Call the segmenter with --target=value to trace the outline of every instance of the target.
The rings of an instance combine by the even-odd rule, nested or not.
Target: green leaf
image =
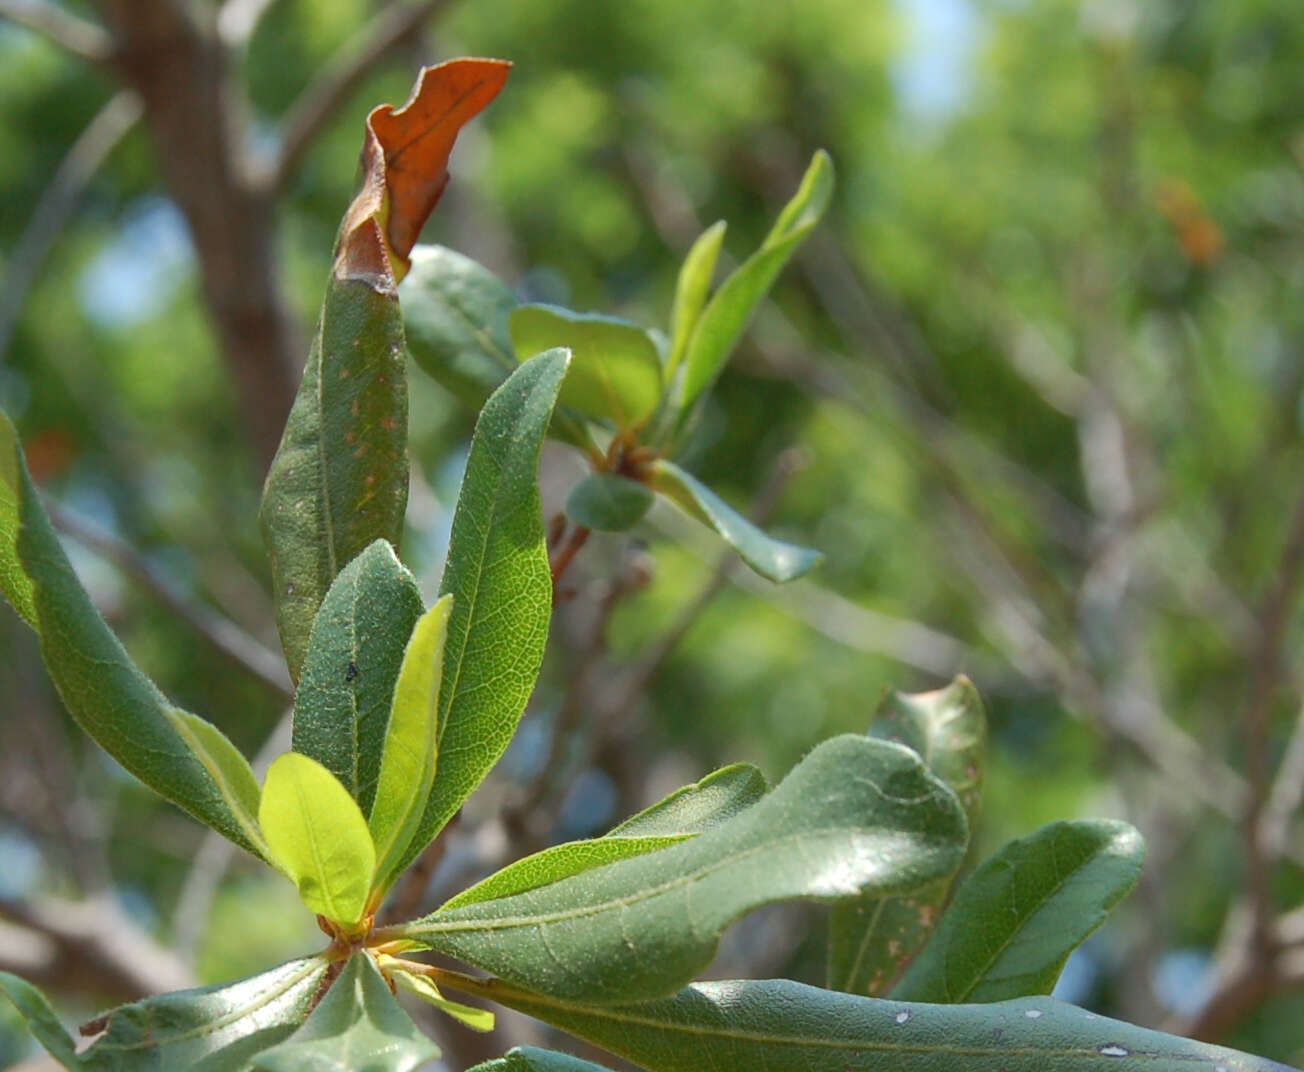
[[[465,961],[534,991],[604,1003],[668,993],[708,965],[724,930],[739,917],[766,904],[793,899],[837,900],[871,889],[886,893],[915,889],[952,871],[960,861],[967,835],[963,813],[952,792],[927,772],[915,753],[896,745],[846,735],[821,744],[770,794],[721,825],[655,853],[622,860],[511,897],[444,910],[387,932]]]
[[[268,769],[262,796],[260,822],[275,863],[297,885],[301,898],[310,911],[347,926],[360,920],[366,907],[375,863],[375,853],[367,825],[356,802],[329,770],[311,758],[291,751],[278,757]]]
[[[47,1000],[40,990],[19,977],[0,970],[0,992],[10,1001],[26,1023],[33,1036],[38,1040],[51,1056],[66,1068],[75,1069],[79,1067],[75,1042],[65,1029]]]
[[[272,569],[278,626],[292,679],[299,681],[316,613],[338,573],[377,538],[398,546],[408,493],[407,428],[407,392],[403,333],[395,285],[388,274],[344,275],[336,268],[329,280],[317,331],[299,388],[264,489],[260,519]]]
[[[345,566],[333,582],[317,614],[294,706],[292,748],[322,764],[340,781],[367,814],[375,797],[394,689],[408,642],[423,607],[420,591],[410,573],[399,562],[390,543],[377,539]]]
[[[382,891],[390,885],[397,866],[420,821],[434,781],[437,765],[438,735],[438,705],[446,634],[454,597],[446,595],[418,620],[408,643],[393,698],[375,798],[368,824],[376,850],[376,887]]]
[[[781,583],[795,579],[805,574],[822,560],[821,552],[784,542],[768,536],[698,480],[666,459],[658,459],[653,465],[653,487],[694,517],[713,528],[755,571],[770,580]]]
[[[606,1068],[563,1053],[527,1046],[512,1049],[503,1057],[474,1066],[469,1072],[611,1072]]]
[[[649,511],[654,499],[652,491],[642,483],[614,473],[597,472],[589,474],[574,485],[566,500],[565,511],[573,522],[596,531],[609,532],[628,531]]]
[[[1139,876],[1145,847],[1139,833],[1126,823],[1098,820],[1053,823],[1027,837],[1012,841],[962,883],[932,938],[893,992],[893,997],[913,1001],[946,1002],[988,1002],[1051,991],[1070,952],[1102,924],[1111,909],[1133,886]]]
[[[539,452],[570,356],[564,350],[553,350],[524,362],[486,404],[478,419],[453,523],[441,593],[455,596],[449,621],[440,694],[439,762],[434,785],[417,833],[402,856],[399,871],[445,825],[497,761],[514,734],[537,677],[550,624],[552,587],[537,481]]]
[[[981,775],[986,724],[981,699],[971,682],[962,675],[944,689],[918,694],[889,692],[880,705],[870,729],[871,736],[897,741],[915,750],[933,772],[957,794],[972,829],[976,821],[981,794]],[[950,887],[950,880],[901,898],[866,898],[834,906],[830,913],[828,987],[873,996],[883,992],[928,939]]]
[[[515,895],[618,860],[634,857],[665,848],[725,822],[761,798],[768,788],[761,772],[749,764],[739,764],[719,770],[691,786],[684,787],[614,829],[604,837],[557,845],[517,861],[460,893],[441,906],[442,910]]]
[[[556,346],[572,350],[572,363],[560,396],[561,404],[590,418],[613,421],[620,428],[634,428],[650,415],[660,401],[662,388],[661,365],[655,342],[646,330],[628,321],[596,314],[581,314],[555,306],[538,304],[518,306],[509,317],[510,336],[521,361]]]
[[[411,1072],[440,1055],[440,1051],[416,1026],[399,1005],[369,955],[356,953],[302,1026],[290,1038],[255,1058],[251,1067],[266,1072]]]
[[[688,253],[679,271],[671,321],[672,341],[666,365],[666,379],[670,380],[685,356],[692,333],[706,301],[727,227],[726,221],[720,220],[703,232],[695,241]]]
[[[461,254],[441,246],[416,246],[411,253],[411,269],[400,285],[399,292],[408,347],[419,367],[454,395],[477,410],[517,366],[508,331],[508,316],[518,303],[513,291],[489,270]]]
[[[307,1016],[328,967],[321,957],[288,962],[270,971],[234,983],[170,993],[115,1008],[82,1029],[101,1032],[92,1045],[80,1056],[70,1052],[73,1044],[38,991],[14,977],[0,973],[0,990],[14,1001],[43,1045],[67,1068],[95,1072],[170,1072],[181,1069],[191,1072],[246,1072],[253,1056],[289,1036]]]
[[[212,725],[173,706],[137,667],[101,617],[73,571],[28,475],[14,425],[0,412],[0,593],[38,634],[43,661],[69,713],[100,746],[143,783],[237,844],[261,855],[261,842],[249,806],[256,808],[257,788],[239,751]]]
[[[760,249],[734,271],[713,296],[696,322],[683,359],[682,374],[676,386],[677,408],[686,409],[717,377],[756,309],[793,253],[819,222],[831,198],[834,182],[832,163],[827,153],[820,149],[814,156],[797,192],[782,211]]]
[[[769,785],[760,769],[749,763],[737,763],[717,770],[695,783],[681,788],[615,827],[607,836],[635,837],[674,834],[696,834],[717,826],[755,804],[769,791]]]
[[[479,1032],[489,1032],[494,1029],[496,1017],[492,1011],[465,1005],[445,998],[433,982],[426,976],[395,968],[389,973],[396,982],[428,1003],[470,1028]]]
[[[457,980],[458,987],[526,1013],[622,1056],[651,1072],[703,1072],[719,1069],[765,1072],[1169,1072],[1294,1072],[1279,1063],[1119,1022],[1045,997],[983,1005],[913,1005],[891,1000],[862,998],[784,980],[715,982],[692,985],[669,999],[641,1004],[598,1007],[527,993],[496,981]]]

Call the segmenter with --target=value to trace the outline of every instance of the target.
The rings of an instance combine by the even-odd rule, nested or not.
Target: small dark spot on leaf
[[[358,668],[354,662],[350,661],[347,668],[346,675],[346,682],[352,682],[358,675]]]

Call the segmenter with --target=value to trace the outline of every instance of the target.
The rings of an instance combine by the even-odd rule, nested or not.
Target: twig
[[[42,498],[50,517],[56,526],[115,565],[189,626],[212,647],[273,690],[285,700],[293,697],[293,689],[282,659],[227,618],[185,596],[151,564],[129,545],[46,496]]]
[[[1291,820],[1304,802],[1304,710],[1300,711],[1264,805],[1259,830],[1260,844],[1264,853],[1273,861],[1280,859],[1288,846]]]
[[[552,579],[554,604],[557,599],[560,582],[569,567],[590,536],[590,529],[580,525],[574,525],[550,558],[550,568]]]
[[[112,38],[102,27],[70,12],[49,0],[0,0],[0,15],[41,34],[68,51],[92,63],[103,64],[111,58],[113,50]]]
[[[141,114],[140,100],[135,93],[123,89],[110,99],[85,128],[68,151],[35,207],[9,259],[10,267],[0,291],[0,359],[5,354],[28,294],[49,252],[88,184],[112,151],[136,124]]]
[[[425,0],[419,3],[395,2],[383,9],[332,58],[289,109],[283,121],[280,148],[266,175],[265,184],[270,191],[279,192],[287,187],[309,145],[377,65],[384,61],[395,48],[413,39],[426,24],[448,4],[450,0]]]

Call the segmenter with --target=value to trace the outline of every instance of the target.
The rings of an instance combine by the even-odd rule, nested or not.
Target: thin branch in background
[[[57,527],[119,568],[186,624],[217,651],[287,700],[293,698],[293,689],[283,659],[228,619],[183,594],[150,563],[129,545],[46,496],[43,500],[50,517]]]
[[[43,192],[8,260],[9,268],[0,291],[0,360],[6,352],[30,290],[57,238],[91,180],[113,150],[136,125],[141,115],[141,104],[138,96],[130,90],[121,90],[108,101],[76,139]]]
[[[1259,829],[1259,835],[1262,851],[1273,861],[1280,859],[1288,847],[1291,823],[1304,801],[1304,709],[1298,716],[1263,808]]]
[[[92,63],[102,64],[111,59],[113,51],[112,38],[102,27],[69,11],[50,0],[0,0],[0,15],[43,35],[64,49]]]
[[[276,0],[226,0],[217,15],[217,28],[219,37],[228,48],[239,49],[247,45],[264,16]]]
[[[420,3],[393,2],[382,10],[342,48],[330,60],[289,109],[283,121],[280,147],[263,180],[268,191],[280,192],[286,188],[313,140],[338,113],[349,97],[396,48],[416,39],[429,21],[448,5],[449,0],[426,0]]]

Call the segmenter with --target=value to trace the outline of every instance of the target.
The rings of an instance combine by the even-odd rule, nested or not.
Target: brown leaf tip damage
[[[409,268],[409,252],[448,182],[447,162],[459,130],[490,103],[504,85],[511,63],[492,59],[456,59],[422,70],[410,100],[399,109],[383,104],[369,114],[362,152],[363,186],[344,217],[333,270],[338,278],[361,279],[379,290],[392,290]]]

